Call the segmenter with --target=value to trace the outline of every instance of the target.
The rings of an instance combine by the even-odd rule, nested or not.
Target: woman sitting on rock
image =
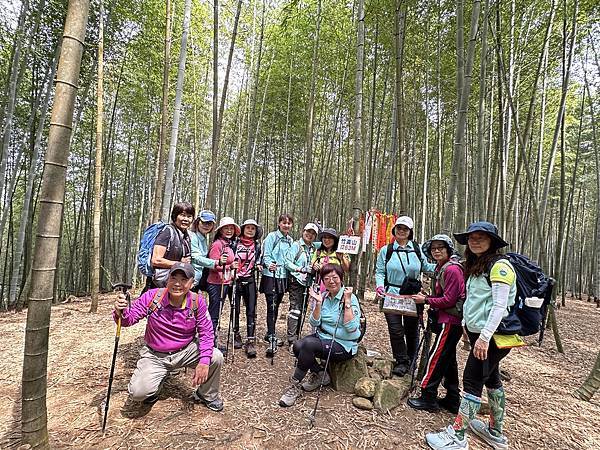
[[[310,293],[315,305],[309,320],[310,324],[316,327],[316,333],[307,336],[295,342],[292,347],[294,354],[297,359],[297,365],[290,379],[291,384],[285,391],[279,401],[280,406],[287,407],[292,406],[301,395],[303,391],[312,391],[319,388],[321,384],[326,385],[330,383],[330,378],[326,370],[317,363],[317,358],[326,361],[330,353],[329,361],[342,361],[350,359],[357,353],[360,334],[360,306],[357,298],[352,292],[352,288],[343,287],[344,272],[340,265],[326,264],[321,269],[320,274],[327,291],[320,295],[311,289]],[[306,381],[302,382],[310,370],[309,376]]]

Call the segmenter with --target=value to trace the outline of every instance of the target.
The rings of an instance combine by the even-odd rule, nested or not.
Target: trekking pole
[[[302,307],[299,319],[299,324],[297,330],[296,339],[299,340],[302,333],[302,329],[305,322],[307,309],[308,290],[312,287],[312,274],[307,274],[306,286],[304,291],[303,298]]]
[[[272,307],[273,327],[273,335],[270,339],[271,351],[272,351],[271,356],[271,365],[274,366],[274,359],[276,351],[276,324],[277,320],[276,313],[276,308],[275,306],[277,294],[276,292],[275,273],[276,269],[271,271],[273,274],[273,285],[272,292],[273,296],[272,299],[273,299],[271,307]]]
[[[228,329],[227,335],[226,350],[227,354],[229,351],[229,346],[230,342],[231,334],[234,333],[233,327],[234,323],[235,301],[235,294],[234,290],[236,281],[235,282],[236,273],[236,269],[233,270],[232,287],[232,291],[230,299],[230,313]],[[235,345],[232,345],[232,358],[231,362],[234,363],[235,353]]]
[[[332,350],[336,335],[337,330],[344,310],[344,300],[343,295],[340,303],[338,319],[337,319],[332,338],[330,347],[328,352],[322,377],[320,383],[318,392],[314,407],[312,411],[309,415],[310,428],[313,428],[316,421],[316,414],[321,393],[324,381],[326,375],[330,360]]]
[[[105,432],[107,421],[109,406],[111,390],[114,377],[114,372],[116,363],[116,359],[121,330],[121,316],[120,314],[117,320],[117,324],[115,336],[114,347],[110,371],[108,383],[108,387],[105,404],[102,430],[103,436]],[[121,290],[126,296],[129,308],[130,305],[130,294],[128,291],[131,287],[131,285],[123,283],[118,283],[112,286],[113,290]]]
[[[418,328],[419,336],[419,342],[417,348],[410,365],[409,370],[411,374],[411,380],[409,389],[409,393],[414,389],[415,375],[418,357],[422,347],[425,340],[425,335],[426,331],[423,324],[423,320],[419,320],[419,330]],[[423,334],[420,333],[421,330],[423,330]]]
[[[217,320],[216,336],[215,345],[218,348],[220,334],[221,318],[223,308],[224,298],[223,300],[224,294],[224,285],[226,266],[224,263],[221,275],[221,284],[219,302],[219,312]],[[225,254],[224,250],[221,254],[221,257]]]

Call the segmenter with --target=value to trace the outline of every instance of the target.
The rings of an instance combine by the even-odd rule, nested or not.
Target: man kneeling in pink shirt
[[[223,357],[220,351],[213,347],[214,338],[212,322],[203,298],[190,291],[194,281],[194,270],[191,264],[178,262],[170,270],[166,288],[149,290],[128,306],[125,296],[121,294],[115,302],[113,315],[116,322],[121,315],[123,327],[134,325],[143,318],[147,318],[144,347],[140,351],[140,357],[128,387],[128,391],[133,400],[151,404],[156,403],[162,383],[169,372],[185,367],[195,367],[192,383],[198,386],[193,395],[195,400],[204,404],[213,411],[222,411],[223,402],[219,395],[220,375]]]

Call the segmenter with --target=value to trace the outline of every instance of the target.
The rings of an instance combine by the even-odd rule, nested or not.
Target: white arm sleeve
[[[480,334],[480,338],[485,342],[489,342],[489,341],[499,325],[507,308],[510,289],[509,285],[504,283],[494,282],[492,284],[492,292],[493,304],[489,315],[485,325]]]

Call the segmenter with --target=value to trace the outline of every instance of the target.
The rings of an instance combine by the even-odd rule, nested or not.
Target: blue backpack
[[[147,227],[144,232],[141,239],[137,259],[137,265],[140,273],[148,277],[152,277],[154,272],[151,263],[152,252],[156,238],[158,235],[168,224],[162,221],[154,223]]]
[[[518,253],[508,253],[499,257],[495,262],[502,259],[508,260],[512,265],[516,273],[517,292],[515,303],[510,309],[508,316],[502,320],[496,331],[500,334],[518,334],[522,336],[530,336],[539,332],[543,332],[544,323],[549,305],[552,299],[555,280],[545,275],[541,268],[527,257]],[[487,281],[491,286],[488,269]],[[543,335],[540,333],[540,344]]]

